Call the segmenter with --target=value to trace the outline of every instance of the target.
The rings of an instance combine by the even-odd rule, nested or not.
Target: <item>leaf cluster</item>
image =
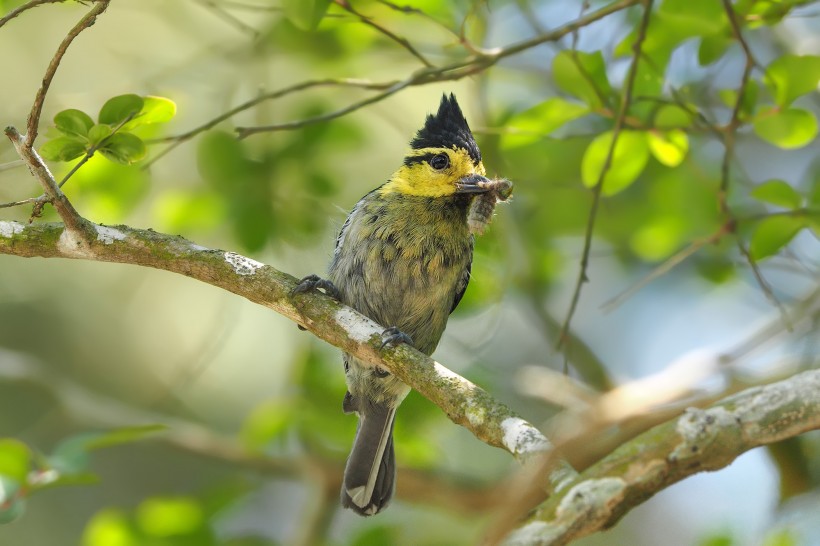
[[[67,109],[55,114],[52,135],[40,148],[40,154],[46,159],[52,161],[71,161],[86,155],[92,155],[98,150],[104,157],[119,164],[130,165],[145,158],[147,151],[146,145],[135,130],[146,125],[166,123],[172,119],[176,112],[176,104],[167,98],[149,96],[141,97],[134,94],[126,94],[114,97],[105,102],[100,110],[96,124],[90,115],[78,109]]]

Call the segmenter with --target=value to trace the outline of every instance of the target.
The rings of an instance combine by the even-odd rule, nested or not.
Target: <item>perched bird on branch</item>
[[[454,95],[443,95],[437,114],[430,115],[412,140],[411,147],[402,164],[387,182],[364,196],[351,211],[338,236],[328,280],[312,275],[303,279],[296,291],[320,288],[387,328],[383,334],[383,346],[406,342],[429,356],[437,346],[450,315],[462,299],[470,278],[473,249],[473,233],[484,232],[497,200],[505,200],[513,190],[508,180],[488,180],[480,152]],[[396,409],[411,389],[386,370],[344,354],[344,365],[348,390],[343,401],[344,412],[358,414],[359,422],[355,440],[345,468],[341,499],[343,505],[364,516],[376,514],[387,506],[394,492],[396,468],[392,434]]]

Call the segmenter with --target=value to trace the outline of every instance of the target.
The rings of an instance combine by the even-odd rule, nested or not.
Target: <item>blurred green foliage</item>
[[[47,488],[95,483],[96,477],[90,471],[90,453],[96,450],[134,442],[165,428],[161,425],[145,425],[111,430],[104,432],[87,432],[76,435],[63,441],[48,455],[44,455],[13,438],[0,438],[0,522],[9,523],[21,516],[27,499],[32,494]]]
[[[484,48],[504,47],[605,5],[539,1],[351,2],[370,24],[328,0],[180,2],[116,3],[69,49],[86,63],[63,68],[49,93],[38,148],[60,179],[71,173],[63,189],[83,215],[100,223],[132,223],[181,234],[199,243],[249,253],[295,275],[322,271],[347,210],[398,166],[402,150],[442,92],[455,88],[480,144],[489,171],[516,183],[514,200],[499,206],[489,233],[477,240],[471,282],[455,317],[482,316],[494,331],[493,309],[511,299],[528,326],[578,268],[578,244],[589,223],[592,192],[607,161],[642,8],[638,4],[555,42],[477,69],[471,79],[413,87],[332,121],[308,123],[378,93],[352,84],[310,87],[223,118],[225,112],[249,99],[308,79],[363,78],[387,88],[424,67],[383,28],[406,40],[437,66],[476,62]],[[223,373],[192,396],[172,391],[180,406],[166,415],[204,428],[229,447],[209,453],[229,468],[214,470],[194,458],[171,464],[171,454],[136,451],[153,426],[84,433],[90,426],[54,400],[3,418],[2,424],[22,439],[0,439],[0,524],[32,517],[42,489],[96,482],[100,494],[81,507],[86,518],[63,533],[84,546],[271,545],[301,537],[303,544],[471,544],[493,513],[460,511],[432,494],[416,493],[405,503],[400,478],[398,505],[382,517],[352,523],[336,513],[336,493],[318,477],[264,467],[267,460],[292,470],[312,465],[341,469],[357,420],[340,410],[345,387],[339,355],[278,322],[251,340],[236,332],[234,346],[195,321],[214,313],[226,324],[222,311],[184,295],[128,324],[146,295],[140,281],[120,286],[118,276],[88,280],[100,292],[79,290],[63,308],[46,289],[17,305],[12,285],[2,310],[4,345],[49,361],[55,375],[101,387],[100,377],[119,377],[127,385],[106,403],[123,402],[154,415],[163,374],[181,362],[223,360]],[[749,81],[740,83],[746,58],[722,3],[712,0],[657,0],[651,14],[630,107],[604,176],[594,246],[635,276],[670,263],[690,248],[698,247],[677,274],[711,285],[753,282],[737,241],[757,260],[782,264],[788,256],[811,257],[820,233],[820,153],[817,149],[819,60],[806,37],[786,39],[797,17],[818,24],[805,1],[738,0],[733,5],[739,27],[755,56]],[[480,489],[509,470],[482,445],[451,425],[431,403],[412,392],[399,411],[395,435],[400,466],[428,477],[430,489],[445,481]],[[456,353],[462,371],[507,402],[528,406],[501,384],[517,365],[543,356],[557,329],[545,322],[505,340],[472,332],[474,342],[505,346],[501,359],[471,345]],[[82,14],[88,5],[71,1],[61,6],[44,5],[9,22],[0,32],[19,43]],[[53,49],[31,49],[24,86],[9,89],[4,125],[24,116]],[[93,451],[118,444],[117,474],[129,474],[131,497],[104,488],[116,478]],[[69,357],[38,341],[43,322],[77,343]],[[19,184],[0,185],[3,202],[40,194],[23,172]],[[242,349],[250,346],[262,369],[275,368],[276,379],[252,391],[257,380]],[[727,179],[721,169],[734,109],[739,123]],[[290,122],[281,129],[237,140],[235,127]],[[742,543],[729,531],[706,537],[700,544],[716,546]],[[226,522],[248,518],[268,533],[232,529]],[[785,532],[764,538],[772,546],[797,544]],[[191,485],[201,478],[226,487],[216,493]],[[571,361],[575,367],[600,366],[608,376],[609,353],[603,362]],[[207,459],[209,450],[186,437],[188,449]],[[99,322],[78,333],[72,327],[96,314]],[[43,285],[62,289],[67,280],[50,274]],[[301,479],[301,489],[267,490]],[[205,340],[199,347],[188,333],[198,327]],[[3,14],[23,2],[0,0]],[[15,156],[0,148],[0,167]],[[276,496],[274,509],[256,499]],[[483,360],[502,361],[489,373]],[[292,531],[293,517],[309,531]],[[69,415],[61,422],[50,403]],[[2,62],[16,62],[8,46]]]

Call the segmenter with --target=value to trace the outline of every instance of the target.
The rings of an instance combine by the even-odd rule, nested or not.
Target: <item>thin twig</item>
[[[18,201],[13,202],[9,202],[0,204],[0,208],[8,208],[27,204],[32,203],[37,203],[46,200],[45,196],[40,195],[42,196],[30,198]]]
[[[749,81],[756,62],[748,44],[742,34],[741,28],[730,0],[722,0],[723,5],[734,36],[742,49],[745,59],[744,68],[737,91],[737,95],[729,123],[723,132],[724,152],[721,167],[721,177],[718,195],[718,201],[721,212],[729,219],[733,219],[733,215],[728,203],[728,196],[730,189],[730,170],[735,146],[737,129],[742,123],[740,115]],[[785,309],[762,274],[758,266],[741,238],[737,235],[736,240],[738,249],[751,268],[757,283],[764,295],[779,311],[783,320],[789,328],[789,319]]]
[[[0,172],[7,171],[5,170],[10,170],[24,166],[24,162],[21,160],[13,160],[6,163],[0,164]]]
[[[740,114],[751,73],[755,65],[754,59],[747,43],[743,37],[734,11],[729,0],[722,0],[728,18],[732,28],[733,34],[743,50],[745,59],[744,68],[729,123],[723,133],[723,138],[725,149],[721,167],[721,182],[718,197],[720,210],[728,216],[732,216],[728,204],[728,196],[730,180],[730,166],[734,151],[736,130],[741,123]]]
[[[418,15],[430,21],[454,36],[455,38],[460,38],[458,32],[457,32],[448,26],[427,13],[421,9],[408,5],[404,5],[402,6],[386,0],[378,0],[379,3],[395,11],[410,15],[413,14]]]
[[[282,12],[283,8],[279,6],[259,5],[249,4],[237,1],[227,0],[220,0],[225,7],[242,10],[253,11],[276,12]]]
[[[242,138],[258,133],[294,129],[338,118],[359,109],[364,106],[378,102],[396,93],[404,88],[438,82],[458,80],[481,72],[492,66],[500,60],[545,43],[559,40],[570,33],[616,12],[637,4],[642,0],[620,0],[588,14],[550,32],[511,45],[505,48],[496,48],[489,50],[476,50],[476,54],[471,58],[440,67],[426,68],[418,71],[405,80],[387,82],[385,92],[321,116],[266,126],[240,127],[236,130]],[[238,108],[232,113],[238,113]]]
[[[37,93],[27,123],[25,142],[26,147],[31,148],[36,138],[41,114],[46,95],[60,63],[68,48],[76,37],[84,30],[94,24],[96,17],[105,11],[111,0],[98,0],[88,13],[71,29],[59,45],[55,54],[48,66],[42,80],[42,84]]]
[[[576,53],[579,39],[579,33],[577,29],[572,33],[571,50]],[[580,18],[586,10],[589,9],[589,0],[584,0],[581,4],[580,12],[578,13]]]
[[[241,140],[251,135],[262,132],[268,132],[294,129],[317,123],[323,122],[338,118],[371,104],[378,102],[404,88],[410,85],[412,80],[405,80],[395,84],[386,90],[373,96],[354,103],[343,108],[323,115],[296,121],[265,126],[245,127],[237,127],[236,131]]]
[[[647,32],[653,0],[646,0],[642,19],[638,28],[638,35],[633,46],[633,56],[627,77],[625,90],[618,115],[612,133],[612,139],[602,168],[593,190],[593,199],[588,219],[579,272],[566,318],[559,334],[557,346],[559,349],[564,342],[579,301],[583,284],[588,281],[587,272],[592,242],[594,227],[605,177],[611,165],[618,139],[631,103],[638,67],[641,56],[641,48]]]
[[[14,146],[16,151],[27,165],[32,174],[41,184],[48,200],[55,208],[65,224],[65,229],[80,238],[74,242],[80,246],[83,237],[88,234],[89,223],[79,215],[57,184],[52,174],[38,153],[25,143],[25,138],[15,127],[7,127],[4,132]]]
[[[246,23],[229,12],[221,5],[214,0],[196,0],[197,3],[210,11],[219,18],[226,22],[230,26],[232,26],[240,31],[255,37],[259,37],[259,31],[253,27],[246,24]]]
[[[711,236],[695,240],[685,248],[675,254],[666,260],[637,282],[607,301],[601,305],[601,309],[607,312],[612,311],[647,285],[660,277],[664,275],[696,253],[705,246],[716,243],[731,230],[729,225],[723,225]]]
[[[529,0],[516,0],[516,5],[523,18],[524,18],[535,33],[540,34],[547,32],[546,28],[541,23],[538,19],[538,17],[533,8]]]
[[[739,251],[744,258],[751,269],[754,277],[759,287],[765,296],[778,310],[784,323],[790,332],[792,329],[791,320],[788,315],[784,305],[780,301],[775,294],[771,286],[762,274],[756,261],[751,255],[743,240],[739,236],[735,239]]]
[[[181,144],[227,120],[237,114],[263,102],[280,98],[289,94],[311,88],[331,86],[338,87],[353,87],[370,90],[378,90],[387,89],[397,82],[371,82],[366,80],[350,79],[331,79],[311,80],[292,85],[282,89],[262,94],[241,104],[230,110],[184,133],[147,141],[150,144],[172,142],[169,146],[161,151],[143,165],[143,168],[147,168]]]
[[[364,24],[373,28],[398,44],[419,60],[428,68],[433,66],[407,39],[399,36],[376,22],[371,18],[359,12],[354,8],[350,4],[347,0],[334,0],[334,3],[355,16]]]
[[[30,0],[30,1],[14,9],[0,19],[0,28],[2,28],[7,22],[28,10],[43,4],[60,3],[67,1],[65,0]]]

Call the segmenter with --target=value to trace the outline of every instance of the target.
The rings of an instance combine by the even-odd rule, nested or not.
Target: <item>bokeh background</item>
[[[641,165],[624,189],[602,198],[588,273],[566,351],[554,347],[575,284],[592,195],[582,176],[585,153],[596,137],[612,128],[641,6],[619,11],[557,41],[524,50],[469,78],[411,87],[339,119],[236,140],[233,127],[295,121],[330,112],[374,94],[354,87],[313,88],[247,109],[152,161],[169,145],[160,138],[185,132],[262,93],[316,78],[359,78],[379,82],[403,79],[424,66],[408,51],[339,5],[314,2],[247,0],[116,0],[94,26],[79,36],[64,59],[44,106],[43,129],[61,109],[78,108],[95,116],[107,98],[127,93],[167,97],[178,105],[175,119],[141,134],[149,143],[148,161],[122,166],[95,155],[64,187],[80,213],[98,223],[129,225],[182,235],[201,245],[240,252],[297,276],[324,271],[347,210],[398,166],[410,138],[444,93],[455,92],[479,141],[488,171],[512,179],[517,184],[513,201],[500,206],[489,232],[478,240],[471,284],[434,357],[480,385],[536,424],[544,423],[560,409],[521,394],[521,371],[536,366],[563,371],[599,390],[661,371],[679,358],[711,358],[756,340],[756,331],[781,319],[730,234],[718,238],[608,312],[600,306],[691,245],[713,236],[725,222],[717,201],[724,147],[711,128],[729,123],[745,60],[719,2],[656,1],[631,132],[673,142],[672,127],[686,139],[666,157],[643,144],[625,151]],[[223,291],[173,274],[123,265],[0,256],[0,436],[18,438],[37,453],[71,459],[78,484],[37,492],[11,524],[0,526],[0,545],[41,546],[342,544],[473,545],[494,517],[498,488],[517,468],[509,455],[476,440],[415,392],[404,402],[396,423],[396,450],[401,468],[395,505],[378,518],[362,519],[337,507],[338,480],[355,428],[355,417],[341,414],[344,383],[339,354],[280,316]],[[755,128],[756,117],[779,103],[762,70],[783,55],[820,55],[820,6],[816,2],[741,1],[734,4],[758,66],[738,136],[729,197],[740,239],[747,247],[772,214],[804,222],[759,265],[774,297],[786,307],[808,300],[820,276],[817,84],[820,68],[800,65],[814,85],[789,105],[810,113],[813,124],[786,127],[780,139]],[[628,514],[616,528],[580,544],[818,544],[818,435],[809,434],[782,447],[780,456],[762,448],[743,455],[724,471],[693,477],[664,491]],[[407,2],[420,12],[402,12],[381,1],[353,2],[354,8],[410,42],[435,65],[470,58],[469,46],[500,48],[554,28],[604,6],[600,1]],[[69,1],[33,9],[0,28],[0,119],[22,129],[46,66],[61,38],[89,7]],[[742,377],[776,377],[817,365],[817,314],[809,326],[786,333],[734,365]],[[0,203],[35,196],[40,192],[8,142],[0,144]],[[157,423],[169,426],[141,440],[83,453],[83,433]],[[557,78],[556,58],[575,49],[604,61],[587,86]],[[790,209],[754,195],[755,188],[772,179],[785,181],[801,201]],[[1,219],[28,221],[30,207],[0,208]],[[713,393],[727,387],[726,375],[717,373],[701,386]],[[782,475],[793,471],[798,487],[784,491]],[[4,0],[0,10],[5,14],[22,2]],[[55,173],[66,173],[71,164],[53,163]],[[678,102],[700,114],[689,117]]]

